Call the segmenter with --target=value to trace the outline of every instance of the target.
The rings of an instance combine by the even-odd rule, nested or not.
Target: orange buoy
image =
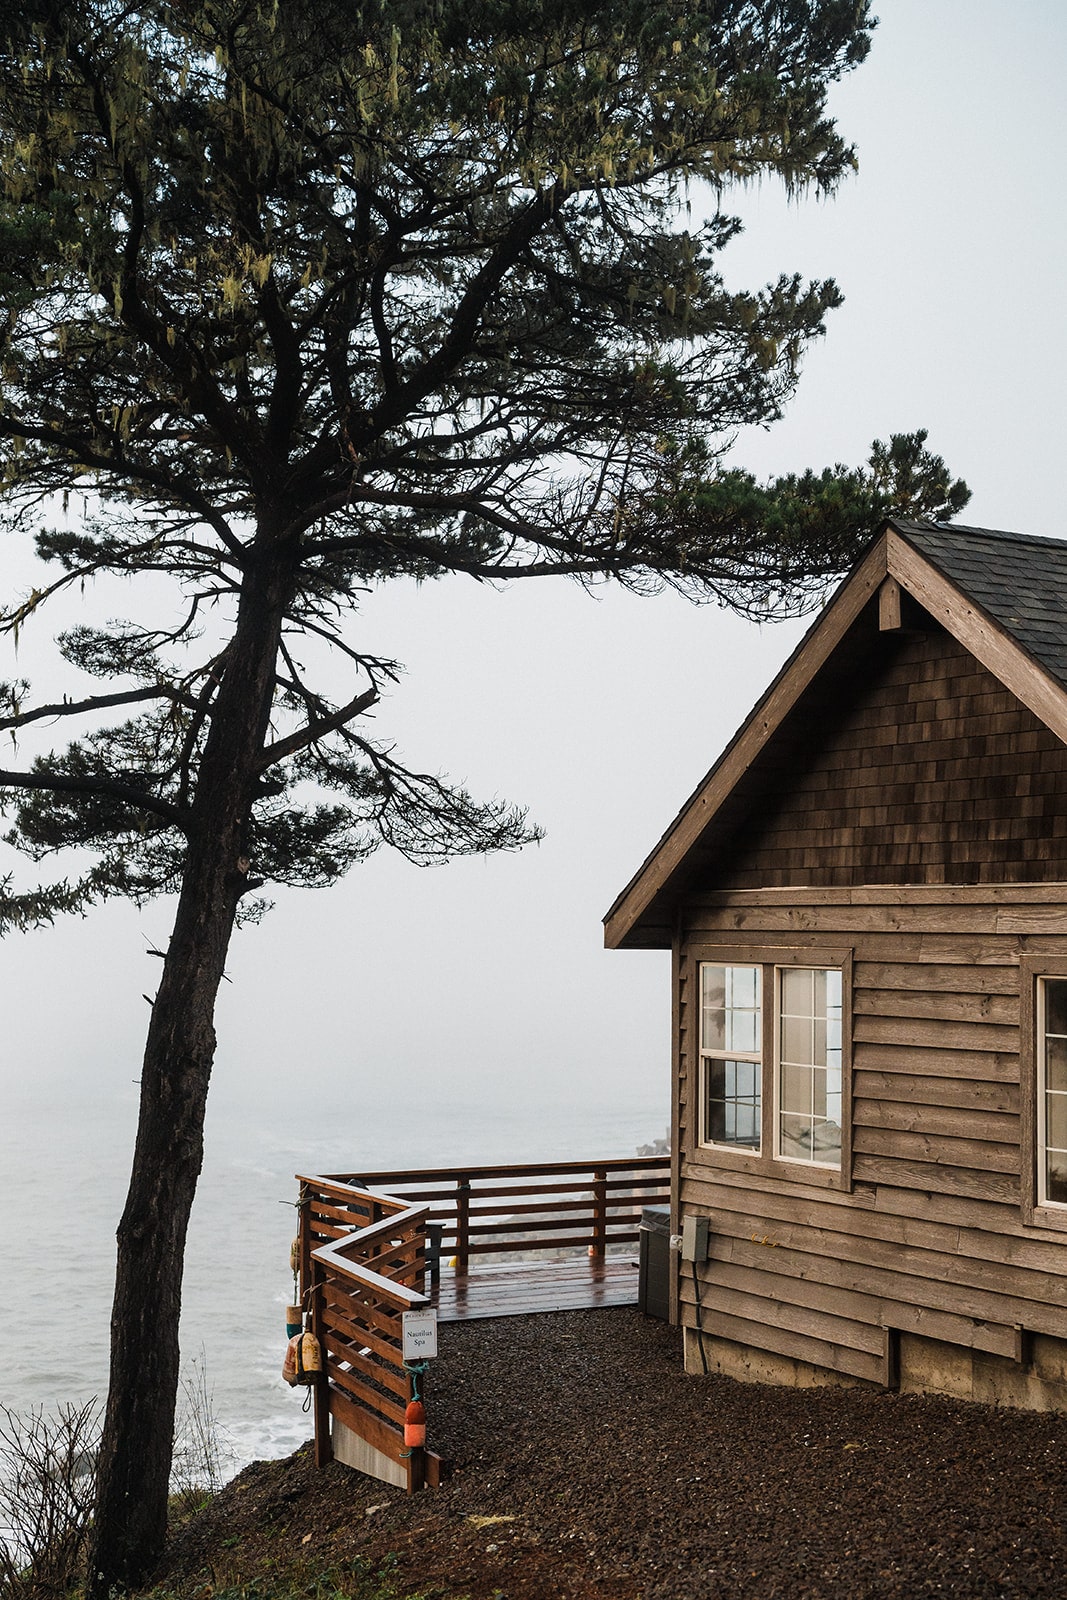
[[[404,1442],[406,1448],[420,1448],[425,1446],[426,1438],[426,1411],[423,1402],[414,1398],[408,1404],[405,1411]]]

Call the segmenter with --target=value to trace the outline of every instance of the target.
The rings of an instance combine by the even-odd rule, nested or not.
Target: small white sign
[[[402,1315],[402,1330],[403,1360],[408,1363],[436,1357],[438,1353],[437,1338],[437,1310],[406,1310]]]

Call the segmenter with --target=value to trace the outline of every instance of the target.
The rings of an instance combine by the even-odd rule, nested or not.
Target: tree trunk
[[[90,1600],[105,1600],[112,1590],[142,1584],[161,1555],[165,1539],[179,1366],[179,1324],[184,1251],[189,1217],[202,1164],[204,1115],[215,1045],[214,1006],[247,869],[247,831],[257,779],[256,765],[269,721],[286,583],[277,568],[270,582],[255,572],[245,575],[236,627],[200,765],[181,891],[160,987],[154,1002],[142,1070],[139,1119],[130,1188],[119,1227],[116,1284],[111,1326],[111,1375],[98,1470],[97,1498],[87,1591]]]
[[[176,1398],[179,1379],[178,1327],[186,1230],[202,1163],[204,1114],[214,1048],[213,1009],[235,909],[216,893],[208,915],[201,914],[183,890],[160,990],[155,1001],[142,1070],[140,1110],[132,1174],[126,1205],[119,1225],[116,1282],[111,1325],[111,1377],[99,1464],[90,1592],[105,1597],[113,1587],[140,1584],[160,1554],[165,1538]]]

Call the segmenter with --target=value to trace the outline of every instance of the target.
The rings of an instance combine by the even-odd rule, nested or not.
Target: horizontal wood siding
[[[1067,879],[1067,746],[945,630],[933,627],[923,633],[868,635],[866,656],[849,662],[850,670],[819,675],[791,712],[774,745],[761,759],[758,784],[744,820],[714,864],[715,883],[743,887],[792,884],[997,883]]]
[[[1067,1234],[1024,1224],[1021,1206],[1020,955],[1040,953],[1051,969],[1067,973],[1067,937],[1047,931],[1058,906],[1067,907],[1067,885],[1007,888],[833,888],[730,890],[694,898],[684,910],[679,977],[686,985],[701,958],[741,963],[776,960],[784,950],[823,965],[828,951],[852,950],[851,1185],[834,1188],[800,1168],[697,1149],[689,1112],[697,1081],[691,1051],[679,1044],[677,1096],[682,1127],[681,1208],[711,1215],[709,1262],[680,1268],[681,1317],[688,1327],[700,1322],[707,1333],[861,1378],[885,1376],[885,1329],[895,1329],[1012,1358],[1020,1347],[1018,1329],[1067,1338]],[[1007,918],[1030,931],[1007,931]]]

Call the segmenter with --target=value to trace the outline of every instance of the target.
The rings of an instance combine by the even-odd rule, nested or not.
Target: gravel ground
[[[431,1446],[455,1462],[454,1477],[440,1489],[409,1498],[337,1465],[315,1474],[306,1455],[249,1468],[175,1544],[172,1570],[191,1578],[199,1566],[246,1575],[272,1536],[321,1559],[388,1558],[402,1588],[486,1600],[859,1600],[943,1594],[978,1597],[1067,1596],[1067,1419],[939,1400],[834,1389],[797,1391],[684,1375],[677,1332],[626,1308],[444,1326],[428,1399]]]

